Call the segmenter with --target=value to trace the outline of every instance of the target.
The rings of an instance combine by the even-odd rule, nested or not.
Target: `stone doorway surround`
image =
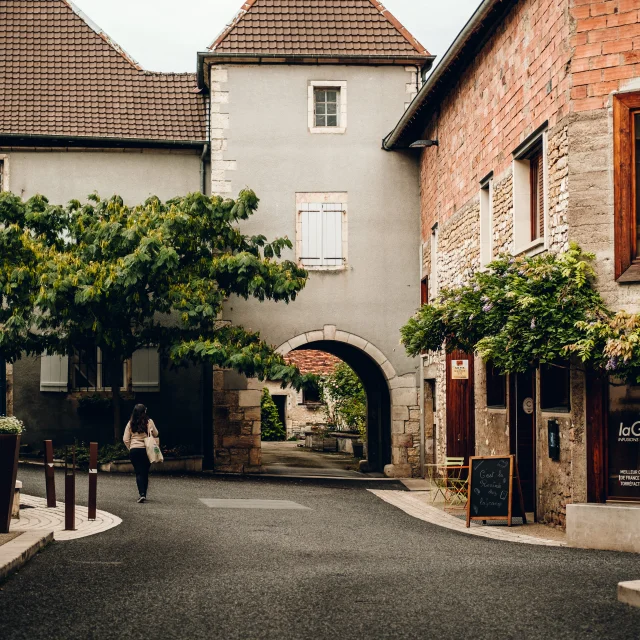
[[[314,343],[332,341],[345,343],[360,350],[370,357],[380,369],[387,383],[391,399],[390,415],[391,437],[391,464],[384,466],[384,474],[388,477],[410,477],[419,473],[420,443],[420,418],[419,397],[415,374],[398,375],[386,356],[373,343],[358,335],[340,330],[334,325],[325,325],[322,330],[314,330],[300,334],[290,339],[278,347],[277,352],[284,356],[292,351]]]
[[[314,330],[297,335],[279,346],[277,352],[283,356],[296,349],[315,343],[332,341],[344,343],[363,352],[377,365],[387,384],[391,401],[389,421],[391,432],[391,463],[384,466],[384,474],[388,477],[410,477],[420,473],[420,411],[418,401],[419,397],[415,374],[398,375],[386,356],[371,342],[358,335],[339,330],[335,325],[325,325],[322,330]],[[255,379],[248,379],[232,371],[216,370],[214,375],[214,469],[219,472],[236,473],[254,473],[261,470],[260,399],[263,383]]]

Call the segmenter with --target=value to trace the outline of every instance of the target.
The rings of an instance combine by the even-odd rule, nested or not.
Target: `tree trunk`
[[[114,444],[119,444],[122,440],[123,433],[121,421],[121,390],[119,380],[122,369],[122,362],[117,358],[109,360],[110,371],[112,384],[111,389],[112,394],[113,412]]]

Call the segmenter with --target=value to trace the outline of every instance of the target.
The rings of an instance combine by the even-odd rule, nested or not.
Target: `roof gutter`
[[[200,149],[209,142],[205,140],[172,140],[112,137],[91,137],[30,134],[12,134],[0,133],[0,146],[35,147],[41,146],[52,147],[79,147],[102,148],[161,148]]]
[[[201,90],[206,88],[204,66],[206,60],[211,60],[217,63],[240,64],[285,64],[289,63],[310,64],[325,62],[329,64],[387,64],[418,65],[430,68],[436,56],[417,54],[413,55],[377,55],[345,54],[341,55],[331,54],[288,54],[264,53],[226,53],[211,51],[197,52],[197,85]]]
[[[431,93],[447,71],[450,65],[458,56],[472,34],[501,0],[484,0],[463,28],[440,61],[391,133],[383,141],[382,146],[384,150],[391,151],[395,149],[397,143],[408,124],[412,121]]]

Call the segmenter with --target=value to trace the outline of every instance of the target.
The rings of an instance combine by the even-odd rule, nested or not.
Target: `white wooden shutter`
[[[68,392],[68,387],[69,362],[68,356],[52,355],[47,355],[46,353],[41,356],[40,390],[50,392]]]
[[[323,266],[341,266],[343,261],[342,242],[342,204],[325,204],[323,207],[322,249]]]
[[[151,392],[160,390],[160,377],[159,354],[157,348],[153,347],[147,347],[135,351],[132,357],[132,388],[134,392]]]
[[[309,205],[301,211],[302,255],[301,254],[302,261],[305,266],[318,266],[322,265],[322,212],[321,207],[316,207],[316,205]]]

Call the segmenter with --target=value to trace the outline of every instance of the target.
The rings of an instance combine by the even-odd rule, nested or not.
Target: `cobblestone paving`
[[[116,516],[100,510],[96,511],[96,520],[88,520],[88,507],[76,506],[75,521],[76,529],[72,531],[65,531],[65,503],[57,502],[56,508],[47,508],[46,499],[22,494],[21,499],[21,504],[27,507],[20,510],[20,520],[12,520],[11,527],[11,532],[53,531],[55,540],[62,541],[75,539],[93,535],[108,530],[121,524],[122,520]]]

